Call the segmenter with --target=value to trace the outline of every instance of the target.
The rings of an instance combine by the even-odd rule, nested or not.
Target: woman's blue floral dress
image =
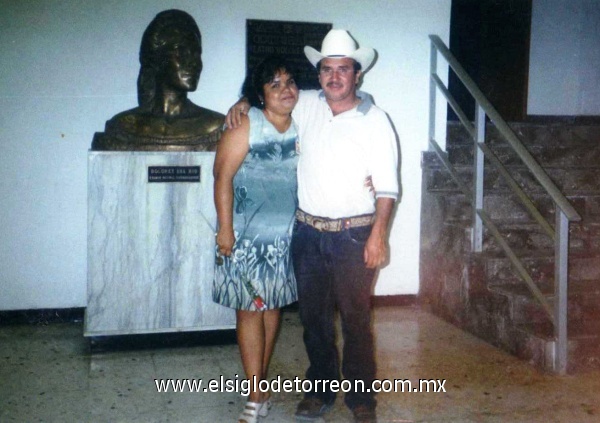
[[[249,151],[233,181],[234,193],[233,225],[236,239],[231,256],[223,258],[221,266],[218,256],[213,287],[213,301],[228,307],[244,310],[263,310],[279,308],[297,300],[297,291],[289,250],[295,210],[297,206],[297,133],[294,122],[284,134],[278,132],[259,109],[251,108],[248,114],[250,120]]]

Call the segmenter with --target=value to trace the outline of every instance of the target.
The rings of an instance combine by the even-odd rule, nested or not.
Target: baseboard
[[[64,309],[39,309],[17,310],[0,311],[0,326],[5,325],[25,324],[40,325],[55,323],[64,323],[83,322],[85,308],[66,308]]]
[[[371,295],[371,303],[372,307],[402,306],[413,306],[418,304],[418,298],[416,294],[410,295],[387,295],[379,296]],[[298,301],[291,304],[282,308],[282,312],[289,311],[295,312],[298,311]]]
[[[181,348],[233,344],[237,343],[235,328],[225,330],[203,331],[173,332],[104,336],[92,337],[88,338],[91,353],[99,353],[120,351],[151,350],[163,348]]]
[[[38,325],[57,323],[76,323],[83,322],[84,316],[85,308],[67,308],[63,309],[37,309],[0,311],[0,326],[7,325],[27,324]],[[371,296],[371,303],[373,307],[402,306],[411,306],[417,304],[417,295],[384,295],[382,296]],[[289,311],[293,312],[298,310],[297,301],[283,308],[283,311]]]
[[[403,306],[412,306],[417,304],[417,295],[386,295],[382,296],[371,296],[371,302],[373,307]]]

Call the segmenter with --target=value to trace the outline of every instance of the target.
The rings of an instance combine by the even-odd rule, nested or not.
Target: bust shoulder
[[[106,122],[105,133],[96,133],[92,146],[92,150],[104,150],[183,151],[214,151],[216,144],[222,133],[225,116],[220,113],[194,105],[194,107],[188,107],[185,112],[174,117],[153,114],[150,110],[138,107],[119,113]]]

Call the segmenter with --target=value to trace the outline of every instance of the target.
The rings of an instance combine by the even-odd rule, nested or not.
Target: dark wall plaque
[[[200,182],[200,166],[148,166],[148,182]]]
[[[247,46],[246,70],[248,76],[257,64],[267,56],[277,54],[285,57],[293,67],[296,74],[296,82],[301,89],[320,89],[316,71],[304,55],[304,46],[309,45],[320,51],[323,38],[333,26],[329,23],[318,23],[258,20],[247,20],[246,36]]]

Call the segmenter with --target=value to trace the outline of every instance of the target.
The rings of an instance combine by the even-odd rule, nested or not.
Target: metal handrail
[[[526,149],[510,127],[487,99],[468,74],[437,35],[430,35],[429,37],[439,53],[446,59],[449,65],[474,98],[481,106],[485,111],[487,115],[496,126],[499,131],[506,139],[521,159],[558,206],[566,215],[569,221],[580,221],[581,217],[562,193],[550,179],[547,174]]]
[[[488,100],[438,36],[430,35],[431,44],[430,71],[430,103],[429,142],[456,183],[473,207],[473,226],[472,251],[482,252],[483,225],[487,226],[490,233],[498,242],[536,299],[540,302],[553,324],[556,341],[553,367],[556,372],[562,374],[566,373],[567,361],[567,306],[569,221],[581,221],[581,217],[524,146],[512,130]],[[492,166],[496,167],[502,176],[533,217],[555,242],[555,267],[554,308],[546,299],[514,252],[499,232],[496,226],[483,209],[483,177],[484,171],[483,160],[484,156],[488,158]],[[440,90],[475,143],[473,192],[469,191],[462,182],[448,160],[447,155],[439,146],[435,140],[435,121],[436,89]],[[486,114],[556,205],[556,223],[554,228],[549,224],[494,153],[485,143],[485,118]],[[448,64],[476,101],[476,121],[473,125],[437,74],[437,52],[445,58]]]

